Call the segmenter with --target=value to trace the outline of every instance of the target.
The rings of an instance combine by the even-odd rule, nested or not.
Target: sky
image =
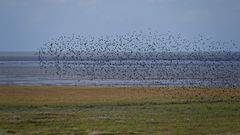
[[[222,40],[224,41],[233,40],[239,43],[240,39],[240,0],[0,0],[0,51],[36,51],[42,46],[44,42],[62,35],[69,35],[73,34],[82,35],[92,35],[94,36],[110,34],[120,34],[138,30],[145,30],[149,29],[164,33],[168,31],[176,33],[181,33],[188,38],[192,38],[200,34],[205,34],[210,36],[217,40]]]

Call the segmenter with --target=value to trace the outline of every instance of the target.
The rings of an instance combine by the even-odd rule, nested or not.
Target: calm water
[[[240,61],[201,61],[179,60],[169,61],[171,60],[157,60],[153,61],[143,60],[140,61],[128,60],[122,61],[108,61],[104,62],[100,61],[85,61],[79,62],[77,66],[70,62],[71,69],[72,67],[76,70],[68,70],[63,76],[56,75],[56,69],[53,67],[49,67],[47,71],[40,68],[40,65],[38,61],[0,61],[0,85],[90,85],[123,86],[240,86]]]

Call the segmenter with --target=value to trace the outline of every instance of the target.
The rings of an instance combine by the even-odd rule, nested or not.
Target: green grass
[[[0,134],[90,134],[156,134],[201,135],[209,134],[213,135],[218,134],[223,135],[227,134],[231,135],[240,134],[240,88],[233,89],[223,88],[168,88],[126,88],[82,87],[2,87],[0,89]]]

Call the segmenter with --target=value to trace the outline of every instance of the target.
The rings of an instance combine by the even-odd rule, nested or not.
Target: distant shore
[[[73,57],[75,58],[71,58],[72,54],[71,56],[69,56],[68,60],[75,60],[88,61],[107,60],[105,61],[114,60],[189,60],[210,61],[239,61],[240,59],[240,52],[222,52],[216,51],[217,52],[212,51],[214,52],[131,52],[133,53],[127,52],[120,52],[122,53],[111,52],[99,53],[97,54],[93,52],[84,53],[84,52],[79,55]],[[0,61],[37,61],[38,59],[38,52],[0,52]],[[53,60],[54,60],[53,56],[46,56],[46,59]]]

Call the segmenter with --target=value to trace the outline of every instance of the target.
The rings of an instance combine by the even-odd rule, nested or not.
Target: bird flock
[[[238,70],[240,65],[230,61],[239,61],[240,56],[238,52],[233,53],[233,50],[237,50],[239,46],[231,40],[227,42],[220,41],[216,41],[205,35],[200,35],[196,38],[192,40],[187,39],[182,36],[182,34],[174,34],[170,32],[164,33],[160,33],[156,31],[132,31],[134,32],[118,35],[94,36],[83,36],[79,35],[63,36],[53,39],[47,42],[39,49],[38,56],[41,67],[46,73],[53,72],[59,77],[62,78],[84,80],[136,80],[141,81],[152,80],[152,83],[157,80],[169,80],[173,81],[184,80],[201,80],[202,84],[206,83],[210,85],[216,85],[220,84],[226,86],[234,86],[239,85],[240,73]],[[217,61],[226,61],[224,62],[219,62]]]

